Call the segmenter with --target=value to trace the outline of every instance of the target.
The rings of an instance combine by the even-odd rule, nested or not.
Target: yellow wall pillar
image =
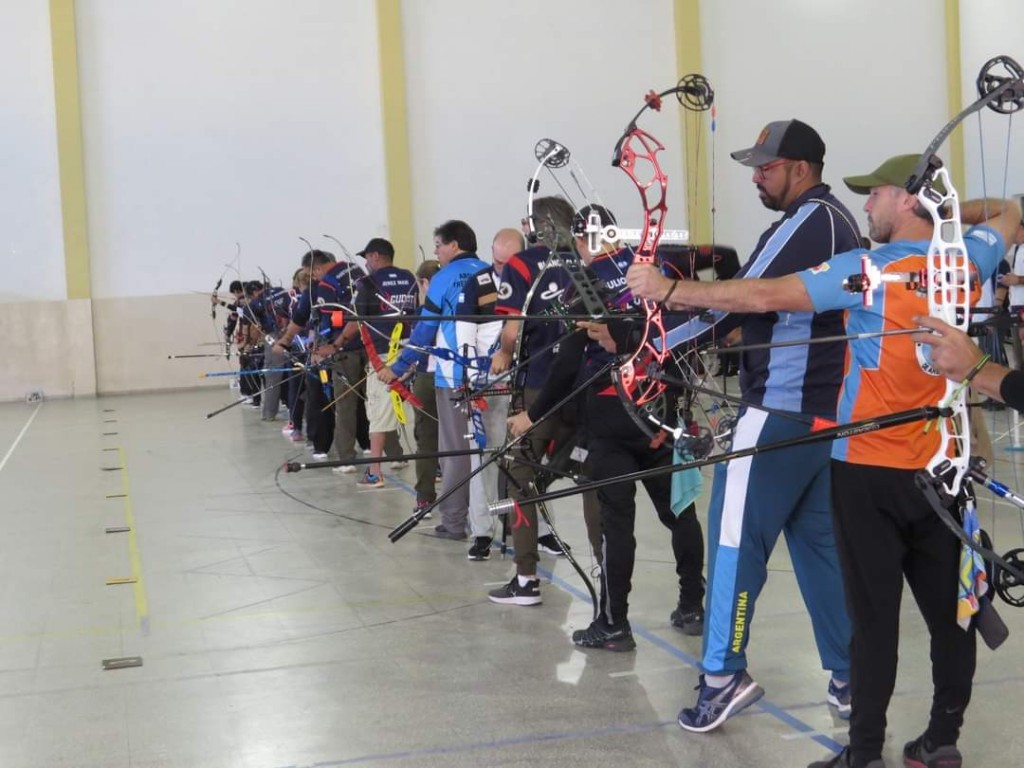
[[[83,147],[75,22],[75,0],[50,0],[50,17],[56,114],[56,129],[66,274],[67,299],[87,299],[91,297],[91,289]]]
[[[686,121],[690,116],[684,114],[683,135],[683,144],[686,155],[685,164],[688,216],[691,243],[709,243],[713,239],[711,204],[709,192],[710,156],[712,145],[710,140],[709,121],[702,115],[699,124],[700,137],[687,136]],[[700,16],[700,0],[674,0],[674,7],[677,77],[693,73],[703,73]]]
[[[963,106],[962,85],[962,67],[960,37],[960,0],[945,0],[946,75],[948,114],[950,119],[960,112]],[[949,137],[948,155],[944,159],[952,178],[953,185],[962,195],[966,195],[965,178],[965,159],[963,133],[959,125]]]
[[[389,235],[396,250],[396,262],[411,268],[418,260],[413,229],[413,211],[407,117],[403,28],[402,27],[401,0],[377,0],[381,93]]]

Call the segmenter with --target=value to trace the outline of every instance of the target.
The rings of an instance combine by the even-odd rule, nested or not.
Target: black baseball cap
[[[392,259],[396,253],[392,244],[389,240],[382,238],[372,238],[363,249],[357,252],[357,255],[362,256],[371,252],[375,252]]]
[[[750,148],[732,152],[731,157],[743,165],[751,167],[761,166],[779,159],[783,159],[823,164],[826,146],[817,131],[807,124],[797,119],[771,122],[764,127],[754,145]]]

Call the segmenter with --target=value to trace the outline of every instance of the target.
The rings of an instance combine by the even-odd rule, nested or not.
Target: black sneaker
[[[541,604],[542,600],[539,587],[539,579],[530,579],[525,586],[521,586],[517,576],[513,576],[510,582],[504,586],[488,593],[489,599],[493,602],[501,604],[510,604],[526,606]]]
[[[923,734],[921,736],[905,745],[903,752],[904,765],[908,768],[962,768],[962,756],[956,746],[952,745],[930,748]]]
[[[565,556],[566,551],[572,551],[567,543],[563,548],[558,542],[554,535],[550,533],[544,536],[538,537],[537,544],[540,551],[557,556]]]
[[[704,627],[704,612],[702,608],[688,609],[684,607],[680,604],[670,615],[670,622],[672,626],[678,629],[684,634],[690,636],[702,636]]]
[[[827,759],[811,763],[807,768],[851,768],[852,762],[849,747],[844,747],[840,753]],[[886,768],[886,764],[882,758],[870,761],[864,768]]]
[[[467,558],[472,561],[480,561],[489,559],[492,540],[490,537],[476,537],[474,545],[469,549]]]
[[[576,645],[587,648],[599,648],[615,652],[626,652],[634,650],[636,646],[628,621],[620,628],[609,627],[602,619],[596,619],[587,629],[575,631],[572,636],[572,642]]]
[[[844,747],[840,753],[824,760],[816,761],[808,765],[808,768],[849,768],[851,761],[849,747]]]

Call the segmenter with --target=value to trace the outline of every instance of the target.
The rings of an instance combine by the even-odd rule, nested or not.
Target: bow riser
[[[918,199],[931,215],[935,224],[927,261],[929,314],[966,333],[970,315],[970,264],[962,232],[958,195],[945,168],[939,168],[932,179],[918,192]],[[968,470],[970,459],[970,441],[966,388],[947,379],[943,405],[952,408],[952,415],[940,421],[940,448],[927,465],[927,471],[938,475],[937,468],[942,465],[943,486],[948,494],[956,495]],[[940,182],[945,193],[938,192],[936,181]]]

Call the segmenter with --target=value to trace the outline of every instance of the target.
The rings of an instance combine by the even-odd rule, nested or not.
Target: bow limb
[[[394,363],[397,358],[400,351],[400,346],[403,330],[403,323],[397,322],[393,328],[389,341],[386,363],[389,366]],[[391,389],[391,400],[394,412],[399,423],[404,426],[406,423],[406,413],[403,405],[404,399],[396,389]]]
[[[358,323],[359,330],[371,367],[376,374],[386,367],[375,347],[367,326],[363,323]],[[392,392],[397,392],[403,401],[409,402],[412,407],[418,410],[423,408],[423,402],[399,380],[395,379],[387,385]]]
[[[587,589],[592,604],[593,620],[597,619],[600,613],[600,602],[596,587],[591,577],[573,555],[570,548],[560,536],[547,510],[546,504],[542,503],[537,504],[538,511],[570,564],[580,577]]]
[[[934,154],[955,127],[972,114],[986,107],[1007,115],[1024,107],[1024,69],[1010,57],[1002,56],[990,60],[983,67],[977,81],[979,98],[950,120],[933,139],[922,154],[906,186],[908,192],[915,194],[934,222],[927,260],[928,300],[929,314],[962,331],[966,331],[970,317],[970,262],[963,238],[959,199],[948,171]],[[946,380],[943,405],[952,409],[953,415],[940,421],[940,445],[925,469],[935,477],[942,477],[943,490],[953,498],[959,494],[970,463],[970,437],[966,388]],[[992,72],[1002,65],[1007,75],[997,75]]]
[[[968,117],[986,107],[1001,114],[1010,114],[1024,107],[1024,67],[1008,56],[997,56],[984,64],[977,80],[979,98],[951,119],[936,135],[922,154],[906,186],[909,193],[920,194],[922,187],[934,180],[934,172],[942,166],[935,154],[954,129]],[[1005,68],[1007,75],[998,75],[992,73],[999,65]]]

